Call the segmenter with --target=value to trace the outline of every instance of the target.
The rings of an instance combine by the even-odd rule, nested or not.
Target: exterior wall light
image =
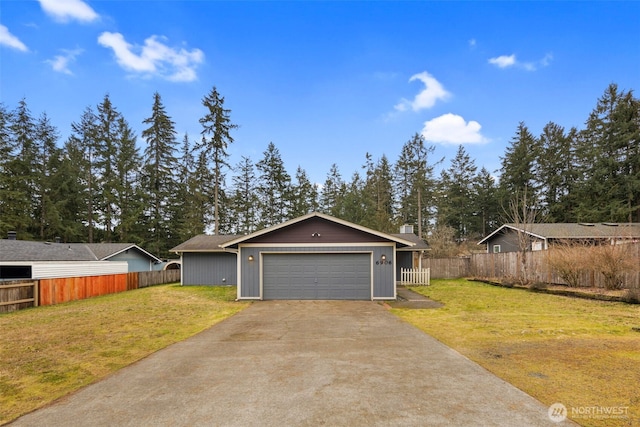
[[[381,260],[382,262],[386,261],[386,255],[384,254],[381,255]]]
[[[249,255],[248,258],[249,261],[253,261],[254,259],[253,255]]]

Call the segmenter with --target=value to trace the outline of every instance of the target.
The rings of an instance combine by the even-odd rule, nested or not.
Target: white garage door
[[[337,299],[354,300],[371,300],[371,254],[354,253],[327,254],[264,254],[263,259],[263,299],[280,299],[333,300]]]

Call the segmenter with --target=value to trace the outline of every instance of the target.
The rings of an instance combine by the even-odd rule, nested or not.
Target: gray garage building
[[[217,236],[199,235],[172,249],[181,257],[182,285],[237,285],[238,299],[343,299],[360,300],[395,299],[397,258],[402,251],[415,246],[416,242],[402,236],[383,233],[320,213],[311,213],[284,223],[243,236]]]

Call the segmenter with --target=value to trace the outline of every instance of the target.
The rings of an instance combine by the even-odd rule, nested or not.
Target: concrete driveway
[[[163,350],[99,382],[15,421],[14,426],[318,426],[556,426],[547,415],[547,407],[414,327],[399,320],[378,303],[337,301],[269,301],[256,303],[240,313],[192,338]]]

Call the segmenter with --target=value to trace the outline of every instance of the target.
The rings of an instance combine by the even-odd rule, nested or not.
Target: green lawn
[[[0,425],[104,377],[111,373],[171,344],[188,338],[243,309],[249,303],[235,302],[236,287],[182,287],[175,285],[164,285],[63,304],[36,308],[0,315]]]
[[[433,280],[430,287],[411,288],[445,304],[443,308],[422,310],[408,309],[392,309],[395,314],[453,348],[547,405],[559,402],[565,405],[578,423],[591,426],[640,425],[640,332],[631,329],[640,327],[640,305],[584,300],[492,286],[487,284],[461,280]],[[584,412],[594,408],[625,408],[627,419],[588,418]]]

